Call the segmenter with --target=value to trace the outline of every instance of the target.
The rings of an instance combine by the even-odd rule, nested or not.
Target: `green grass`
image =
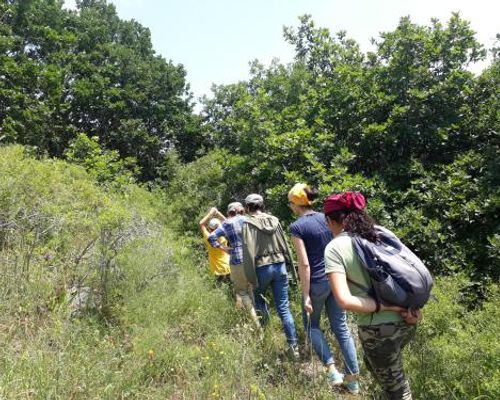
[[[169,226],[168,206],[161,196],[131,184],[111,192],[95,185],[83,169],[60,161],[48,160],[37,161],[25,155],[21,147],[0,148],[0,312],[0,398],[13,399],[338,399],[350,397],[327,387],[324,373],[315,356],[309,361],[300,317],[299,294],[296,288],[291,289],[292,309],[302,341],[303,362],[295,363],[284,357],[285,340],[275,312],[260,341],[244,311],[235,310],[228,288],[215,287],[207,272],[204,250],[198,238],[178,236],[179,227]],[[439,302],[429,304],[417,337],[405,354],[407,371],[416,399],[500,399],[500,347],[498,337],[500,310],[498,287],[492,285],[487,302],[472,311],[466,308],[461,293],[468,283],[461,276],[438,279],[436,291]],[[97,305],[79,317],[70,317],[71,296],[67,290],[76,284],[91,287]],[[369,399],[378,389],[362,365],[363,398]]]

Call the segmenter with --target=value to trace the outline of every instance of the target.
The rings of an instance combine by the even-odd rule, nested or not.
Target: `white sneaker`
[[[340,385],[343,383],[343,377],[345,376],[337,371],[333,371],[328,374],[328,376],[330,384],[331,384],[335,386]]]

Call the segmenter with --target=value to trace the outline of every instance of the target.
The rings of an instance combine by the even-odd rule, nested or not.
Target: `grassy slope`
[[[257,339],[244,314],[234,310],[227,290],[214,288],[206,274],[202,249],[185,238],[179,238],[169,231],[165,205],[159,197],[134,186],[124,187],[120,193],[110,193],[94,185],[83,169],[55,160],[37,161],[25,156],[20,146],[0,149],[0,302],[0,398],[109,399],[130,398],[153,399],[202,399],[213,398],[236,399],[281,399],[332,398],[332,392],[327,388],[320,368],[314,363],[294,364],[283,357],[284,339],[278,319],[274,317],[262,342]],[[439,280],[437,291],[440,302],[429,304],[419,335],[407,353],[407,366],[416,398],[434,399],[451,398],[464,399],[473,398],[492,399],[500,397],[500,348],[497,332],[500,321],[499,292],[492,289],[490,302],[482,309],[469,314],[460,304],[459,287],[468,284],[457,277]],[[93,289],[98,307],[79,318],[69,318],[70,296],[66,290],[77,283]],[[363,381],[366,399],[374,387],[365,371]],[[297,292],[293,291],[294,316],[300,326]],[[336,392],[334,398],[348,397]]]

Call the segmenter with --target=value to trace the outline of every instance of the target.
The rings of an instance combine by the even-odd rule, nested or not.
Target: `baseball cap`
[[[229,213],[233,212],[234,213],[238,213],[244,209],[243,205],[239,202],[233,202],[229,204],[227,208],[227,212]]]
[[[253,204],[261,206],[263,205],[263,201],[264,201],[262,196],[254,193],[249,195],[245,198],[245,203],[248,204]]]

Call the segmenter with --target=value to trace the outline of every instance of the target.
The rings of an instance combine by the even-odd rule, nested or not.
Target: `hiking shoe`
[[[343,374],[342,374],[337,371],[333,371],[335,372],[330,372],[328,373],[328,377],[329,383],[335,386],[339,385],[343,383]]]
[[[288,347],[287,352],[288,356],[293,360],[299,360],[300,358],[300,354],[298,348],[298,346],[296,345],[294,346],[292,345]]]
[[[359,394],[359,392],[360,390],[358,381],[351,381],[349,382],[345,382],[345,387],[349,393],[355,395]]]

